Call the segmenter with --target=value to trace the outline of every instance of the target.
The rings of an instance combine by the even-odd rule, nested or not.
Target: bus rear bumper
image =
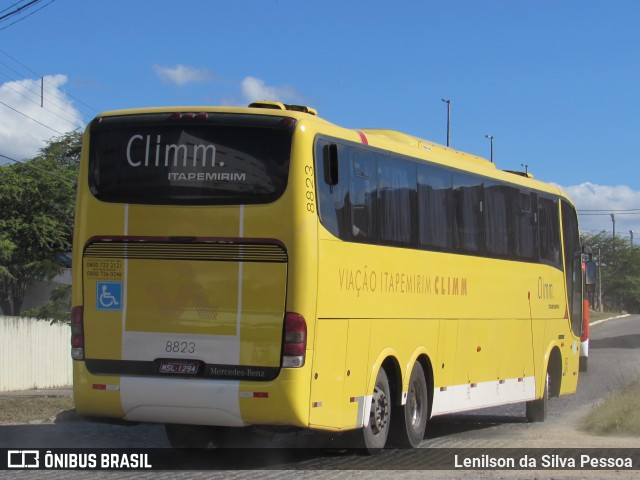
[[[126,420],[144,422],[157,422],[202,425],[230,426],[237,427],[246,425],[242,419],[239,400],[239,389],[240,381],[216,381],[214,386],[211,381],[203,380],[163,379],[139,377],[122,377],[120,384],[120,396]]]
[[[87,371],[83,362],[74,362],[74,395],[77,412],[82,416],[115,418],[135,422],[168,423],[234,427],[252,425],[276,425],[308,428],[308,375],[307,366],[299,369],[282,369],[277,379],[265,382],[232,380],[195,379],[135,376],[117,376],[95,375]]]

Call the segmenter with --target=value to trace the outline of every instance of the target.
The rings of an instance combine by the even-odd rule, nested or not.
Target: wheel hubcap
[[[373,433],[377,435],[378,434],[386,429],[388,423],[389,409],[388,399],[384,391],[377,386],[375,387],[373,396],[371,414],[371,424]]]

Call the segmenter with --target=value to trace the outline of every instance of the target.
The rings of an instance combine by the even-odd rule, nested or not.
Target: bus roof
[[[471,172],[515,184],[521,185],[569,198],[561,188],[556,185],[536,180],[527,172],[498,169],[494,163],[482,157],[462,151],[428,140],[394,130],[374,128],[352,129],[339,126],[319,117],[316,109],[307,106],[286,104],[280,102],[262,100],[252,103],[247,107],[201,106],[179,106],[142,108],[102,112],[98,117],[159,113],[187,112],[202,113],[206,112],[237,113],[247,113],[284,116],[294,118],[307,124],[313,124],[318,132],[342,138],[359,143],[364,143],[382,149],[392,151],[454,168]]]

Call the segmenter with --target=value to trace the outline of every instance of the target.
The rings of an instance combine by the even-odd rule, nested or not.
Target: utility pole
[[[600,246],[598,246],[598,302],[599,310],[602,314],[603,311],[602,298],[602,285],[601,264],[601,253]]]
[[[634,243],[634,234],[633,230],[629,230],[630,236],[630,246],[633,247]]]
[[[616,223],[615,222],[615,214],[611,213],[613,214],[610,214],[612,220],[613,230],[612,229],[613,235],[613,241],[614,239],[613,247],[615,248],[616,229],[615,228]]]
[[[490,140],[490,158],[492,164],[494,161],[494,136],[488,134],[484,137]]]
[[[449,99],[442,99],[442,103],[443,102],[447,104],[447,131],[446,144],[448,148],[450,145],[450,128],[451,108],[451,100]]]

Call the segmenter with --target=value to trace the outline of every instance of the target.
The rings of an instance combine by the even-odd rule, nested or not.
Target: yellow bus
[[[583,302],[581,256],[576,210],[562,191],[522,173],[501,171],[485,159],[395,131],[345,129],[325,121],[311,108],[264,101],[240,107],[157,108],[107,112],[90,123],[84,136],[75,227],[72,326],[75,404],[79,414],[164,424],[172,446],[204,447],[230,429],[252,425],[297,427],[339,432],[352,430],[357,444],[371,450],[389,445],[416,447],[422,442],[429,417],[524,401],[528,420],[544,421],[549,397],[573,393],[577,386]]]

